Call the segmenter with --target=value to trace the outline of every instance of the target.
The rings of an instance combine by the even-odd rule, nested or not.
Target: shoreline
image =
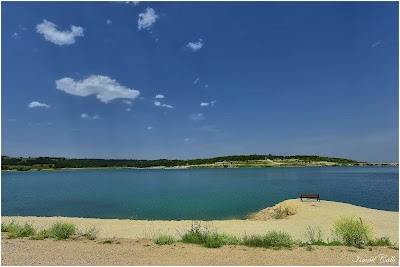
[[[177,170],[200,169],[249,169],[272,168],[296,168],[319,167],[399,167],[399,163],[367,163],[369,164],[351,165],[310,165],[300,166],[296,165],[290,166],[278,166],[280,165],[272,166],[258,166],[244,167],[246,166],[229,167],[225,168],[218,166],[213,167],[209,166],[204,166],[204,167],[196,165],[167,167],[162,166],[152,167],[139,168],[135,167],[104,167],[82,168],[72,168],[50,169],[42,169],[18,170],[1,170],[1,173],[16,172],[44,172],[63,171],[86,170]]]
[[[224,220],[200,221],[220,231],[221,232],[238,236],[257,234],[263,234],[270,230],[280,230],[285,231],[292,235],[294,239],[300,239],[304,238],[304,233],[307,227],[319,227],[322,231],[326,239],[330,237],[330,230],[336,220],[343,216],[350,216],[361,217],[364,221],[373,225],[374,231],[373,236],[379,237],[388,236],[391,240],[397,244],[399,243],[399,211],[386,211],[367,208],[345,203],[321,200],[320,202],[312,201],[306,201],[302,202],[298,199],[290,199],[279,203],[273,207],[266,208],[258,212],[258,218],[241,220],[236,219],[232,220]],[[62,221],[73,223],[80,229],[84,229],[95,227],[99,230],[99,238],[126,238],[130,239],[153,238],[157,235],[166,234],[177,237],[181,233],[190,228],[194,220],[146,220],[112,219],[83,218],[73,217],[46,217],[24,216],[2,216],[2,222],[13,220],[20,223],[29,223],[39,228],[46,227],[55,222]],[[272,208],[283,205],[291,207],[296,210],[295,214],[282,219],[272,219],[267,217]]]

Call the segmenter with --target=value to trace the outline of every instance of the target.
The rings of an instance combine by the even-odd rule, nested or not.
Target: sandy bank
[[[384,211],[365,208],[343,203],[328,201],[306,201],[302,202],[298,199],[293,199],[282,202],[281,204],[289,205],[296,208],[297,213],[285,219],[260,220],[237,220],[209,221],[208,224],[216,228],[219,232],[223,232],[240,236],[254,234],[263,234],[267,231],[272,230],[283,230],[289,232],[295,239],[304,240],[304,233],[307,226],[318,227],[322,230],[325,238],[330,238],[331,234],[331,228],[335,220],[341,216],[346,215],[360,217],[366,222],[370,222],[374,227],[374,237],[388,236],[394,242],[398,244],[399,238],[399,212]],[[3,216],[1,221],[6,221],[13,219],[22,223],[27,222],[32,223],[36,228],[46,227],[55,222],[60,220],[76,224],[79,229],[84,229],[95,227],[100,230],[99,234],[99,238],[128,238],[132,239],[147,238],[152,238],[161,234],[169,234],[177,237],[191,226],[192,221],[155,221],[133,220],[102,219],[80,218],[50,217],[11,217]]]

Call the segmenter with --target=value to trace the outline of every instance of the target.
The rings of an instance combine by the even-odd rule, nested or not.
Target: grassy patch
[[[306,230],[304,236],[305,234],[306,241],[307,243],[312,244],[320,242],[323,242],[322,236],[322,232],[320,228],[318,227],[313,228],[313,227],[308,226]]]
[[[371,235],[372,231],[372,227],[368,224],[364,223],[361,218],[348,217],[340,217],[335,223],[333,228],[333,232],[336,237],[345,245],[350,246],[354,246],[359,248],[363,247],[369,243],[372,239]]]
[[[90,240],[95,240],[97,238],[99,231],[96,227],[92,227],[94,228],[87,229],[82,235],[83,236],[87,239]]]
[[[160,236],[155,239],[154,238],[154,243],[160,245],[169,245],[174,243],[175,241],[174,237],[173,237],[169,235],[162,235]]]
[[[17,225],[16,224],[13,220],[11,221],[7,222],[9,223],[2,222],[1,225],[1,232],[12,232],[13,228]]]
[[[9,229],[8,230],[9,234],[8,237],[11,238],[28,237],[34,235],[35,235],[36,231],[34,227],[31,225],[26,223],[23,225],[15,224]]]
[[[104,240],[100,243],[105,244],[111,244],[115,241],[112,239],[107,239],[105,240]]]
[[[370,246],[392,246],[392,243],[388,237],[380,237],[382,238],[377,238],[369,241],[368,244]]]
[[[74,224],[70,223],[59,222],[55,222],[48,230],[44,230],[43,235],[46,237],[55,238],[53,239],[60,240],[67,239],[72,236],[76,232],[76,228]]]
[[[243,239],[242,244],[246,246],[255,247],[263,247],[267,248],[276,247],[276,248],[285,247],[289,248],[292,247],[293,243],[294,243],[292,238],[288,233],[279,231],[270,231],[265,234],[266,235],[260,236],[259,235],[245,236]]]
[[[207,224],[203,224],[199,222],[193,222],[191,228],[181,236],[181,242],[186,243],[199,244],[209,248],[216,248],[220,247],[224,245],[230,245],[239,244],[240,240],[234,236],[222,233],[217,233],[215,229],[211,230],[211,226]]]
[[[275,219],[282,219],[287,218],[287,217],[295,214],[296,213],[296,209],[293,207],[285,205],[281,205],[274,208],[273,209],[272,217]]]

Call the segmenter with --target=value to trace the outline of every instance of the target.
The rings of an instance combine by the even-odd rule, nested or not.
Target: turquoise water
[[[394,211],[399,211],[399,179],[397,167],[311,167],[309,168],[271,168],[249,169],[198,169],[176,170],[82,170],[47,172],[28,172],[2,173],[2,215],[39,216],[58,216],[104,218],[165,219],[177,220],[184,219],[219,219],[242,218],[251,212],[257,211],[289,198],[297,198],[303,193],[320,193],[322,199],[348,203],[370,208]]]

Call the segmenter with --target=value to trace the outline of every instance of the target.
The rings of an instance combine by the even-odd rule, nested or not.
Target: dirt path
[[[155,244],[150,240],[143,239],[139,240],[118,239],[112,244],[102,244],[99,239],[94,241],[84,240],[54,241],[50,240],[6,239],[7,234],[2,233],[2,265],[95,265],[99,266],[110,265],[240,265],[344,265],[398,265],[398,251],[390,248],[373,248],[371,252],[367,249],[358,249],[350,247],[314,247],[313,251],[308,251],[303,247],[296,247],[291,250],[277,250],[239,246],[226,246],[216,249],[203,248],[197,245],[178,243],[171,245],[160,246]],[[117,241],[121,243],[116,245]]]

